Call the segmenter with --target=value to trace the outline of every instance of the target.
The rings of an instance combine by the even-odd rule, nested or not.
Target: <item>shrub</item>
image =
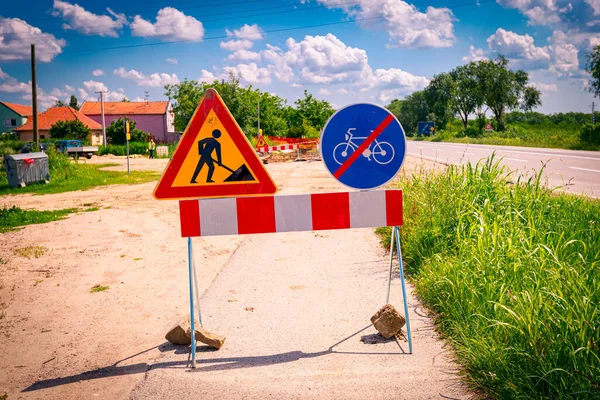
[[[107,140],[109,144],[114,145],[124,145],[126,141],[125,133],[124,128],[124,122],[123,118],[119,118],[112,121],[110,125],[106,129]],[[130,132],[131,138],[130,142],[146,142],[150,135],[148,133],[138,129],[136,129],[136,122],[132,120],[129,120],[130,124]]]
[[[90,136],[90,128],[89,128],[79,120],[69,120],[67,121],[58,121],[52,125],[49,131],[50,136],[54,139],[72,139],[81,140],[88,143]]]
[[[591,124],[587,124],[582,127],[580,134],[580,141],[587,144],[600,145],[600,124],[596,125]]]
[[[117,156],[127,156],[126,145],[118,145],[110,144],[107,146],[99,146],[99,150],[98,154],[99,156],[107,154],[111,154]],[[147,147],[146,143],[140,142],[129,142],[129,154],[146,154]]]

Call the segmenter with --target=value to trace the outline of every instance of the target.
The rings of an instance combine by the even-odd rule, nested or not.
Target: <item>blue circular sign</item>
[[[321,155],[327,169],[338,181],[347,186],[358,189],[372,189],[383,185],[389,181],[397,174],[401,167],[406,153],[406,138],[403,128],[395,116],[386,109],[378,105],[366,103],[361,103],[347,106],[337,111],[327,122],[321,135]]]

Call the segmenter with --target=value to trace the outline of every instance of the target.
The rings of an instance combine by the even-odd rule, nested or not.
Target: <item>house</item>
[[[28,106],[0,101],[0,134],[7,132],[11,132],[17,128],[25,124],[29,116],[33,115],[32,107]]]
[[[103,143],[102,130],[102,126],[98,123],[71,107],[66,106],[60,107],[52,107],[43,113],[38,115],[38,132],[40,140],[49,139],[50,135],[49,131],[52,125],[59,121],[75,120],[79,120],[91,130],[90,141],[92,145],[99,145]],[[31,118],[23,125],[15,130],[19,133],[20,141],[33,141],[33,119]]]
[[[174,128],[174,118],[170,101],[156,101],[152,102],[104,102],[105,125],[109,126],[113,120],[125,117],[136,122],[136,128],[148,133],[152,136],[156,142],[163,143],[172,143],[177,141],[179,137]],[[102,122],[101,103],[85,101],[81,107],[81,112],[95,121],[101,124]]]

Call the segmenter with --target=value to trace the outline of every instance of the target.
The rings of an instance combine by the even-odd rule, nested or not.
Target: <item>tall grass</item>
[[[442,175],[418,175],[402,183],[404,191],[405,226],[400,230],[407,270],[412,274],[418,294],[436,314],[436,320],[441,332],[453,343],[467,378],[472,384],[493,397],[502,398],[600,398],[600,201],[553,192],[542,185],[541,174],[526,180],[513,176],[492,158],[475,166],[452,166]],[[507,184],[507,179],[516,180],[515,184]]]

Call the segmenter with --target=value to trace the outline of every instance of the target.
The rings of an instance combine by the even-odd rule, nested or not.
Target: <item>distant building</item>
[[[172,110],[172,104],[168,101],[156,101],[154,102],[104,102],[105,125],[109,126],[113,120],[120,118],[126,117],[136,122],[136,128],[146,132],[153,136],[155,141],[161,143],[172,143],[177,141],[179,137],[174,128],[174,118]],[[101,102],[89,102],[87,101],[82,104],[80,111],[84,114],[100,124],[102,123],[101,106]]]
[[[59,121],[79,120],[91,130],[91,134],[89,139],[92,145],[98,145],[102,144],[102,126],[90,118],[71,107],[66,106],[60,107],[52,107],[43,113],[38,115],[38,132],[40,140],[46,140],[50,138],[49,131],[52,125]],[[31,118],[23,125],[15,130],[19,133],[19,140],[28,142],[33,141],[33,119]]]
[[[27,122],[28,117],[33,115],[32,107],[28,106],[0,101],[0,133],[10,132],[23,125]]]

